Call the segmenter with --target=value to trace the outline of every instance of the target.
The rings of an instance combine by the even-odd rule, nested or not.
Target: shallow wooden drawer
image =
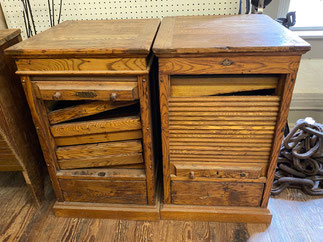
[[[225,182],[197,182],[175,181],[171,181],[171,195],[172,203],[175,204],[206,205],[211,206],[242,206],[255,207],[260,206],[264,185],[263,183],[247,183]]]
[[[60,169],[72,169],[80,168],[103,167],[118,166],[122,165],[123,166],[128,165],[143,164],[143,158],[142,153],[128,153],[124,154],[108,155],[97,156],[82,158],[60,159],[59,158],[58,162]]]
[[[172,76],[170,82],[170,89],[172,97],[185,97],[204,96],[208,96],[224,94],[231,94],[243,92],[247,92],[261,90],[267,90],[274,89],[277,87],[279,79],[279,75],[203,75],[199,75],[197,76]]]
[[[88,121],[84,121],[65,123],[55,125],[51,126],[51,132],[54,137],[67,137],[74,136],[89,135],[107,133],[127,131],[136,130],[141,130],[141,122],[139,116],[128,116],[126,117],[114,118],[94,120]],[[119,134],[122,135],[124,134]]]
[[[132,140],[130,141],[126,141],[110,142],[93,144],[81,145],[66,146],[57,148],[56,153],[58,160],[59,166],[63,169],[83,168],[90,167],[99,167],[119,165],[135,164],[139,164],[143,163],[142,153],[142,145],[140,140]]]
[[[106,203],[113,203],[136,204],[147,204],[146,185],[146,181],[137,181],[115,180],[90,180],[68,179],[59,179],[59,181],[63,194],[65,201],[70,202],[83,202]]]
[[[74,81],[70,81],[33,81],[33,84],[40,90],[37,93],[37,97],[44,100],[100,100],[123,101],[130,101],[138,99],[138,87],[136,82],[115,82],[93,81],[88,82]]]
[[[175,162],[171,164],[173,164],[175,171],[176,177],[186,178],[188,180],[192,180],[200,178],[212,179],[215,178],[227,178],[242,179],[240,180],[247,179],[257,179],[264,175],[264,171],[266,167],[266,163],[255,164],[249,163],[219,163],[197,162],[193,163],[185,162]]]

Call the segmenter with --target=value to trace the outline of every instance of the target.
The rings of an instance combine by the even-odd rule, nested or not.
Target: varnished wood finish
[[[148,204],[154,204],[155,198],[156,192],[155,194],[156,187],[155,183],[156,183],[154,175],[155,169],[153,142],[152,131],[152,115],[151,111],[150,86],[150,81],[148,76],[138,76],[138,83],[140,99],[141,115],[141,120],[143,136],[143,145],[145,165],[147,180],[147,188]]]
[[[57,216],[65,217],[55,217],[52,208],[55,201],[50,184],[46,178],[46,197],[41,210],[37,209],[30,202],[30,191],[26,189],[23,177],[19,172],[1,173],[0,180],[0,211],[1,216],[0,225],[0,235],[2,240],[9,241],[63,241],[67,240],[86,241],[147,241],[158,242],[181,241],[213,241],[217,242],[230,241],[246,241],[275,242],[279,241],[292,242],[300,240],[314,242],[321,240],[322,212],[322,197],[316,197],[305,195],[301,191],[293,189],[286,190],[277,197],[271,197],[269,201],[269,207],[273,216],[270,226],[270,214],[267,209],[232,207],[228,208],[199,206],[196,210],[188,205],[163,205],[162,210],[162,217],[168,220],[154,221],[147,221],[158,219],[158,212],[159,206],[153,210],[154,206],[140,205],[116,204],[113,209],[110,204],[86,204],[82,207],[69,203],[56,203],[54,208]],[[263,223],[268,224],[255,224],[256,221]],[[128,220],[117,220],[121,217]],[[97,219],[107,217],[111,219]],[[183,207],[180,211],[177,206]],[[144,221],[129,221],[134,220],[146,220]],[[189,215],[184,211],[190,211]],[[254,222],[252,223],[240,223],[242,222]],[[142,212],[146,212],[145,216]]]
[[[95,134],[83,135],[64,137],[57,137],[56,136],[55,141],[58,146],[64,146],[80,144],[84,144],[102,142],[107,142],[116,141],[127,140],[138,139],[142,138],[142,131],[140,130],[132,130],[130,131],[124,131],[108,133]]]
[[[142,146],[140,140],[134,140],[132,141],[123,141],[103,143],[94,144],[80,145],[68,146],[60,147],[56,150],[56,154],[59,159],[70,159],[89,158],[97,156],[113,155],[142,152]]]
[[[219,53],[234,53],[238,52],[260,54],[267,52],[291,52],[296,51],[302,53],[310,50],[310,45],[299,37],[265,15],[237,15],[235,16],[198,16],[176,17],[165,17],[159,30],[154,46],[154,52],[159,56],[186,55],[199,54],[204,56]]]
[[[96,82],[94,81],[89,83],[85,82],[80,82],[70,81],[66,83],[61,81],[51,82],[38,81],[33,83],[40,90],[38,98],[45,100],[105,100],[110,101],[112,93],[117,95],[114,101],[132,101],[138,99],[138,90],[137,83],[129,82]]]
[[[274,181],[274,175],[276,167],[276,161],[277,161],[283,137],[286,121],[288,116],[289,108],[291,100],[296,79],[296,72],[288,75],[284,83],[284,86],[282,92],[282,99],[276,127],[274,141],[273,145],[270,159],[270,163],[267,174],[268,179],[265,188],[262,202],[261,207],[267,207],[270,194],[273,181]]]
[[[84,104],[66,108],[50,112],[48,115],[49,120],[51,124],[55,124],[70,120],[92,115],[105,111],[106,111],[117,108],[130,105],[136,103],[134,102],[121,102],[115,103],[117,102],[97,101],[96,101]]]
[[[88,57],[88,56],[121,57],[119,56],[133,57],[140,56],[145,58],[148,54],[153,40],[160,22],[160,19],[140,19],[136,20],[102,20],[66,21],[50,29],[39,34],[35,37],[26,41],[7,50],[7,53],[18,57],[27,56],[40,56],[44,57],[53,56],[68,56],[68,55]]]
[[[266,75],[260,75],[232,76],[228,75],[218,77],[220,76],[208,76],[204,77],[198,76],[193,77],[177,76],[173,76],[171,79],[171,97],[191,97],[198,96],[196,97],[215,95],[236,92],[248,91],[266,89],[273,89],[277,87],[278,77],[274,76]]]
[[[272,215],[268,209],[264,208],[237,207],[217,206],[201,206],[181,205],[165,204],[161,206],[160,214],[161,218],[167,220],[173,220],[196,221],[209,221],[217,222],[246,223],[257,223],[270,224],[272,219]]]
[[[78,203],[67,202],[63,203],[57,202],[53,207],[55,215],[58,217],[86,218],[93,218],[100,219],[98,218],[107,219],[118,219],[131,220],[156,221],[160,219],[159,212],[159,203],[155,202],[154,205],[146,206],[148,205],[118,204],[108,204],[98,203],[100,204]],[[130,239],[134,238],[130,236]]]
[[[59,179],[59,181],[64,197],[64,201],[69,202],[85,202],[104,203],[141,204],[147,204],[146,185],[145,181],[120,181],[80,180],[75,179],[71,180]]]
[[[21,41],[20,30],[16,29],[8,29],[4,30],[0,30],[0,171],[22,171],[27,185],[29,188],[35,202],[34,204],[39,208],[43,199],[43,182],[41,166],[43,161],[43,158],[39,143],[23,90],[20,84],[19,77],[15,75],[16,67],[13,60],[4,55],[4,50],[9,47],[14,45]]]
[[[59,124],[51,126],[51,131],[54,137],[65,137],[72,136],[87,135],[101,133],[118,132],[123,131],[136,130],[141,129],[141,124],[139,116],[130,116],[126,117],[98,120],[92,121],[86,121],[70,123]]]
[[[61,169],[73,169],[77,168],[98,167],[103,167],[119,165],[135,164],[139,164],[144,163],[143,158],[141,153],[128,153],[130,154],[114,155],[98,156],[82,158],[72,159],[66,159],[58,160],[59,165]]]
[[[275,167],[296,75],[302,54],[310,50],[310,45],[276,22],[264,15],[239,15],[235,16],[203,16],[169,17],[164,18],[152,50],[159,58],[160,108],[161,115],[163,146],[164,206],[161,211],[161,216],[165,218],[192,218],[201,220],[215,218],[217,212],[224,222],[239,218],[239,212],[233,207],[228,217],[218,206],[243,206],[241,210],[245,218],[252,219],[250,207],[254,207],[261,213],[253,219],[270,222],[270,215],[266,209],[274,174]],[[211,207],[202,208],[198,205],[206,205]]]
[[[171,181],[171,194],[172,204],[193,205],[233,206],[243,206],[256,207],[260,205],[263,189],[264,185],[255,183],[232,183],[228,182],[224,183],[219,183],[215,182],[211,183],[206,182],[176,181]]]
[[[156,201],[156,168],[154,158],[150,99],[151,93],[149,76],[154,57],[150,51],[160,20],[156,19],[138,20],[71,21],[65,22],[39,34],[7,50],[7,54],[15,58],[18,69],[17,73],[20,75],[42,145],[50,175],[60,205],[66,216],[75,213],[68,209],[79,207],[75,211],[94,216],[134,218],[136,214],[134,207],[120,213],[121,204],[138,204],[138,216],[157,217],[157,207],[153,206]],[[102,212],[99,216],[99,209],[90,206],[101,203]],[[89,205],[84,205],[86,201]]]

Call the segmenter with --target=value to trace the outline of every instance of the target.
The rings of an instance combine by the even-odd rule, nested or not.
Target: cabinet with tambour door
[[[57,198],[54,211],[57,216],[114,218],[155,220],[159,218],[158,207],[156,200],[155,170],[153,145],[151,103],[150,71],[155,59],[149,52],[160,21],[156,19],[145,20],[66,21],[52,28],[7,50],[6,53],[15,58],[18,70],[39,136],[51,179]]]
[[[213,16],[167,17],[163,19],[152,50],[159,59],[160,108],[162,129],[164,203],[161,208],[161,219],[203,220],[214,221],[267,223],[271,222],[271,215],[267,207],[276,164],[301,55],[310,49],[310,45],[265,15],[239,15],[235,16]]]

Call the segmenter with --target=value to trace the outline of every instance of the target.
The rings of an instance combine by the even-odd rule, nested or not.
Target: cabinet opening
[[[177,75],[171,76],[170,83],[171,88],[170,89],[172,97],[217,96],[241,96],[276,95],[280,85],[281,75],[275,74],[264,75],[254,74],[242,74],[226,75],[201,75],[197,76],[191,75]]]

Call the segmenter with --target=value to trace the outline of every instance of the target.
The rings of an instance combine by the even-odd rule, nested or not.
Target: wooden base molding
[[[245,223],[260,223],[269,224],[271,223],[272,215],[267,208],[234,207],[214,206],[203,206],[181,205],[161,204],[157,202],[156,205],[139,205],[96,203],[98,204],[90,203],[64,202],[56,202],[54,206],[54,212],[55,216],[60,217],[90,218],[113,219],[138,220],[154,221],[163,220],[201,221]]]
[[[159,210],[160,204],[156,202],[156,205],[144,205],[122,204],[93,203],[64,202],[56,202],[53,207],[55,216],[60,217],[90,218],[112,219],[131,220],[140,220],[153,221],[160,220]]]
[[[160,216],[162,220],[173,220],[196,221],[207,221],[218,222],[251,223],[261,223],[270,224],[272,219],[272,215],[268,208],[262,208],[254,207],[256,208],[246,207],[210,206],[202,206],[182,205],[162,204],[160,211]]]

